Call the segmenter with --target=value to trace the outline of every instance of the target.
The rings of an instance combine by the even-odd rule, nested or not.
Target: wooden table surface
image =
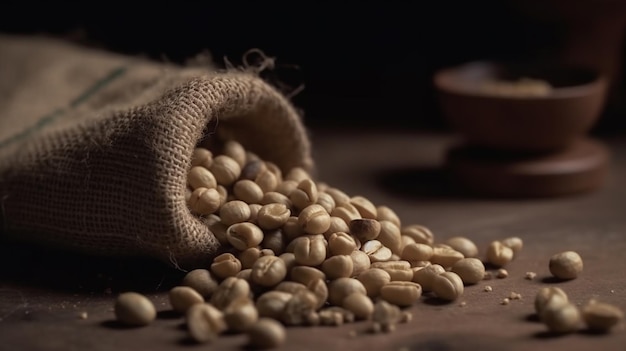
[[[289,328],[287,344],[280,350],[482,350],[626,350],[626,328],[624,322],[606,336],[582,332],[563,336],[552,336],[533,316],[533,299],[538,288],[557,285],[567,292],[571,300],[579,305],[593,298],[617,305],[626,311],[626,188],[623,183],[626,175],[626,138],[605,138],[612,152],[611,172],[604,187],[594,193],[551,199],[516,200],[470,198],[458,194],[448,183],[441,167],[444,152],[452,140],[450,136],[412,132],[365,132],[315,129],[311,132],[318,169],[317,178],[354,195],[364,195],[377,204],[385,204],[395,209],[405,224],[418,223],[430,227],[439,242],[456,235],[467,236],[476,242],[482,253],[491,240],[514,236],[523,238],[525,246],[520,255],[507,268],[510,277],[480,282],[475,286],[468,286],[460,301],[442,305],[426,297],[412,308],[414,319],[409,323],[400,325],[394,333],[375,335],[363,333],[368,323],[362,322],[339,327]],[[196,349],[233,350],[244,349],[245,339],[243,335],[227,335],[212,345],[194,345],[187,340],[182,319],[168,311],[167,289],[179,281],[181,274],[157,263],[141,260],[109,260],[2,242],[0,250],[0,350],[173,350]],[[131,329],[118,328],[113,321],[112,307],[116,293],[126,290],[139,290],[155,301],[160,317],[149,327]],[[552,254],[567,250],[579,251],[584,261],[584,271],[578,279],[557,283],[549,279],[548,260]],[[512,292],[520,293],[523,297],[506,305],[499,303]],[[533,280],[523,279],[526,271],[534,271],[538,276]],[[483,292],[486,285],[493,286],[493,292]],[[88,318],[79,318],[84,311]]]

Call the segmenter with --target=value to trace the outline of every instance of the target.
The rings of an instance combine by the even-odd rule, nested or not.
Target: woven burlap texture
[[[285,170],[298,166],[310,169],[313,164],[308,137],[300,117],[286,98],[255,75],[241,71],[218,72],[210,68],[187,68],[86,48],[49,38],[10,36],[0,36],[0,137],[0,193],[3,235],[19,240],[100,255],[115,256],[148,256],[188,269],[203,264],[218,250],[219,244],[202,219],[190,213],[185,202],[186,176],[194,147],[209,133],[220,132],[239,141],[246,147]]]

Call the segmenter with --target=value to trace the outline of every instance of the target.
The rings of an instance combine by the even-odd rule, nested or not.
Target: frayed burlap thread
[[[313,166],[306,130],[290,102],[282,95],[255,75],[243,72],[216,72],[210,69],[176,67],[75,46],[50,39],[0,36],[0,67],[13,67],[11,88],[0,82],[0,92],[10,92],[0,99],[0,199],[3,235],[19,240],[106,256],[147,256],[159,259],[185,270],[204,265],[219,248],[219,244],[202,219],[190,213],[185,202],[186,180],[193,149],[210,132],[237,140],[260,156],[274,162],[284,170],[299,166],[309,169]],[[206,129],[212,124],[216,130]]]

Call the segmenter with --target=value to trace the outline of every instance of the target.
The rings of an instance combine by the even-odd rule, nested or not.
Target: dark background
[[[7,2],[0,16],[0,32],[62,36],[82,43],[124,53],[146,55],[156,59],[183,63],[187,59],[205,50],[210,51],[216,63],[222,65],[224,56],[236,64],[241,64],[241,57],[249,48],[260,48],[269,56],[276,57],[276,68],[263,76],[288,92],[303,83],[306,89],[292,99],[304,111],[306,125],[344,126],[355,128],[415,128],[446,129],[446,124],[439,113],[431,76],[437,69],[477,59],[527,59],[555,56],[562,47],[568,28],[558,12],[543,9],[540,15],[530,10],[539,2],[534,0],[524,2],[479,0],[475,1],[385,2],[381,1],[347,2],[191,2],[147,3],[139,6],[113,2],[85,2],[78,4]],[[625,130],[624,114],[623,72],[615,72],[614,93],[596,129]],[[593,9],[607,7],[598,16],[625,9],[614,4],[625,1],[602,0],[593,1],[571,0],[566,8],[578,9],[579,3],[594,3]],[[589,11],[581,6],[579,12]]]

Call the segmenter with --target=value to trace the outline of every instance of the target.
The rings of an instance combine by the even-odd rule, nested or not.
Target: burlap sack
[[[191,214],[185,203],[186,177],[193,149],[208,132],[234,138],[260,156],[274,162],[284,170],[295,166],[312,167],[309,140],[299,116],[286,98],[255,75],[239,71],[217,72],[209,68],[187,68],[80,47],[59,40],[0,35],[0,193],[3,233],[11,238],[94,254],[150,256],[186,269],[203,264],[218,248],[218,242],[201,219]],[[214,130],[207,127],[213,120]]]

